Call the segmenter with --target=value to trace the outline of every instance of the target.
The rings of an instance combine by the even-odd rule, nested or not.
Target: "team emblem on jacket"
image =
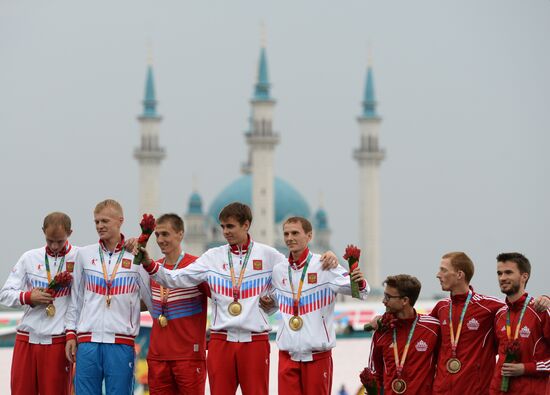
[[[447,325],[447,322],[445,318],[441,324],[443,325]]]
[[[530,335],[530,329],[526,326],[524,326],[520,331],[520,333],[519,333],[522,338],[528,338]]]
[[[69,272],[73,272],[74,270],[74,262],[70,261],[66,263],[66,271]]]
[[[416,344],[415,346],[417,351],[422,352],[423,352],[427,351],[428,347],[427,343],[422,340],[419,340]]]
[[[467,324],[468,329],[473,330],[478,330],[480,326],[479,322],[474,318],[472,318]]]
[[[317,273],[309,273],[308,276],[308,284],[316,284],[317,282]]]
[[[253,269],[256,270],[262,270],[263,265],[262,264],[262,260],[253,260]]]
[[[130,269],[131,267],[131,263],[132,263],[130,259],[126,259],[126,258],[122,260],[122,268],[126,269]]]

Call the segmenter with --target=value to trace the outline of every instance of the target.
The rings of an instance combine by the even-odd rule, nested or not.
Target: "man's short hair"
[[[474,265],[472,260],[463,252],[458,251],[456,252],[449,252],[442,256],[442,259],[449,259],[451,264],[456,271],[461,271],[465,274],[466,282],[469,284],[474,274]]]
[[[172,225],[173,229],[177,232],[184,232],[184,222],[180,216],[174,213],[166,213],[168,214],[164,214],[157,218],[156,223],[159,224],[163,224],[167,222],[168,222]]]
[[[297,216],[293,216],[295,217],[289,217],[283,224],[283,226],[289,223],[299,223],[303,226],[302,227],[306,234],[312,232],[313,228],[311,222],[305,218]]]
[[[233,202],[224,207],[220,213],[218,217],[220,221],[227,220],[231,217],[238,221],[241,226],[247,221],[252,222],[252,212],[249,206],[245,204],[238,202]]]
[[[497,262],[506,262],[508,261],[515,262],[521,274],[525,273],[529,274],[526,283],[530,277],[531,271],[531,265],[529,261],[525,256],[520,253],[514,252],[509,253],[502,253],[497,256]]]
[[[415,277],[407,274],[400,274],[396,275],[387,277],[383,284],[397,289],[401,297],[408,297],[412,307],[416,302],[420,293],[421,288],[421,284],[419,280]]]
[[[42,228],[44,232],[49,227],[60,227],[64,229],[67,234],[71,232],[72,228],[71,221],[70,217],[66,214],[61,212],[52,212],[45,217],[43,222],[43,226]]]
[[[102,201],[97,204],[94,210],[94,214],[98,213],[106,208],[110,207],[112,208],[118,213],[122,216],[123,216],[123,211],[122,207],[119,202],[113,199],[107,199]]]

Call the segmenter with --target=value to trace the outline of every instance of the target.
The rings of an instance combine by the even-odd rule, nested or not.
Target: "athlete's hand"
[[[31,304],[33,306],[41,304],[47,305],[53,302],[53,297],[42,289],[40,288],[34,288],[31,292],[30,298]]]
[[[364,325],[364,330],[367,331],[374,331],[378,329],[378,324],[379,320],[383,317],[380,315],[376,315],[370,322]]]
[[[363,275],[358,266],[357,268],[353,270],[350,274],[352,280],[357,283],[361,283],[365,280]]]
[[[525,371],[524,364],[520,363],[504,363],[501,370],[502,376],[519,376],[523,375]]]
[[[128,251],[135,251],[138,243],[137,242],[138,239],[134,237],[135,238],[130,238],[125,241],[124,246],[125,250]]]
[[[550,308],[550,299],[547,295],[543,295],[536,298],[534,303],[534,307],[537,312],[543,312]]]
[[[71,340],[67,340],[65,348],[66,357],[69,362],[74,363],[76,360],[76,351],[77,347],[76,340],[72,339]]]
[[[138,252],[142,252],[143,254],[143,258],[142,263],[143,267],[148,267],[152,262],[151,258],[150,258],[148,253],[145,247],[138,246],[137,249]]]
[[[337,256],[330,250],[326,252],[321,256],[320,260],[322,264],[322,269],[325,270],[329,270],[337,267],[338,265],[338,260]]]
[[[259,304],[262,309],[266,312],[267,312],[274,308],[275,304],[275,303],[274,299],[269,296],[262,296],[261,298],[260,296]]]

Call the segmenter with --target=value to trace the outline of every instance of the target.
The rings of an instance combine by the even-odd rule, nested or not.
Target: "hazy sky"
[[[276,150],[276,173],[298,188],[315,211],[321,192],[329,218],[335,252],[342,253],[346,244],[358,242],[358,167],[351,154],[360,142],[356,117],[360,115],[369,41],[372,45],[376,93],[383,122],[379,141],[388,154],[381,167],[381,231],[382,275],[409,272],[422,279],[424,298],[440,289],[435,277],[441,254],[450,250],[465,250],[476,262],[475,288],[479,291],[499,295],[495,273],[495,256],[502,251],[520,250],[530,258],[534,268],[529,288],[532,293],[548,293],[549,208],[550,86],[550,0],[440,1],[258,1],[68,1],[0,0],[0,153],[2,225],[0,231],[4,261],[0,270],[2,283],[22,252],[44,244],[40,226],[45,213],[56,210],[66,211],[74,220],[73,244],[82,245],[97,241],[91,215],[95,203],[110,196],[121,201],[126,212],[125,234],[138,233],[138,166],[132,155],[139,142],[139,125],[135,117],[142,111],[148,41],[152,41],[159,114],[163,115],[161,142],[168,154],[161,171],[161,211],[185,212],[195,174],[206,209],[217,194],[238,176],[247,152],[244,137],[259,53],[261,21],[267,27],[267,50],[272,92],[277,101],[274,124],[282,139]]]

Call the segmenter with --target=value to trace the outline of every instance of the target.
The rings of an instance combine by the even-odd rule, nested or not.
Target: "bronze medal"
[[[162,314],[160,314],[158,318],[158,322],[160,326],[164,328],[164,327],[168,326],[168,320],[166,316]]]
[[[229,314],[233,316],[237,316],[241,314],[242,310],[242,306],[238,301],[234,301],[229,304],[228,309]]]
[[[54,305],[52,304],[48,304],[46,308],[46,315],[49,317],[53,317],[55,314],[56,313],[56,309]]]
[[[397,378],[399,379],[394,379],[391,384],[391,387],[394,392],[398,394],[402,394],[406,392],[406,388],[407,388],[406,382],[402,379]]]
[[[451,358],[447,361],[446,365],[447,371],[452,374],[455,374],[459,372],[461,368],[461,363],[459,359],[455,358]]]
[[[111,304],[111,295],[107,295],[106,300],[106,307],[109,308],[110,308]]]
[[[303,324],[303,319],[299,316],[295,315],[289,319],[289,326],[292,330],[297,331],[298,331],[302,328]]]

